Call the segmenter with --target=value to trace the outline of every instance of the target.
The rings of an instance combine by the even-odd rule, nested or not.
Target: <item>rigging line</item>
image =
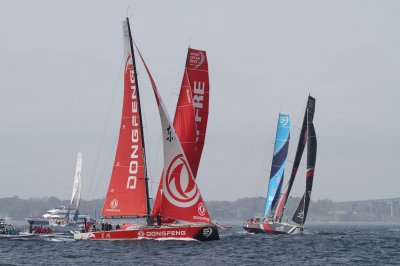
[[[181,88],[178,84],[179,80],[183,80],[184,73],[183,72],[185,71],[186,67],[186,58],[185,61],[184,65],[181,69],[181,70],[178,74],[175,81],[175,85],[173,86],[172,90],[169,95],[169,98],[167,102],[167,110],[169,110],[170,109],[173,96],[178,96],[177,98],[179,97]],[[158,193],[159,184],[160,184],[162,178],[162,174],[164,170],[164,165],[161,166],[160,174],[160,178],[158,181],[150,183],[153,194],[154,203]],[[158,172],[156,168],[157,168],[158,160],[160,151],[160,147],[162,140],[162,134],[159,135],[159,140],[157,146],[156,157],[154,165],[154,173]],[[153,185],[156,184],[156,187],[154,191]],[[173,115],[175,116],[176,111],[176,107]],[[180,90],[177,94],[176,90]]]
[[[134,16],[133,12],[129,15],[130,6],[127,7],[127,12],[126,17],[127,17],[133,22],[134,20],[134,18],[133,20]],[[132,1],[132,4],[134,7],[138,5],[135,4],[135,1]],[[133,10],[135,10],[134,8]]]
[[[158,156],[160,148],[160,143],[162,139],[162,134],[161,132],[159,139],[157,147],[156,158],[153,166],[149,165],[147,165],[147,168],[149,171],[150,176],[154,176],[151,174],[157,172],[156,170],[158,161]],[[145,139],[146,143],[150,143],[150,141],[148,139],[149,136],[145,136]],[[154,182],[150,182],[150,186],[151,186],[149,190],[153,190],[152,183]],[[137,69],[137,74],[139,77],[140,73],[140,69]],[[151,167],[155,167],[154,168],[152,172]],[[147,152],[148,154],[148,149],[146,149],[146,154]],[[150,156],[147,154],[146,158],[147,157]],[[143,107],[143,113],[144,111],[145,107],[144,109]],[[147,126],[147,121],[146,124]],[[158,187],[157,188],[158,190]]]
[[[152,187],[154,177],[153,175],[156,171],[155,172],[157,165],[157,160],[160,142],[160,140],[158,143],[156,155],[156,159],[154,163],[154,164],[147,163],[147,177],[149,181],[150,179],[150,186],[149,191],[153,191],[153,185]],[[148,158],[152,158],[152,151],[153,151],[152,147],[152,143],[150,140],[150,134],[143,134],[145,135],[141,137],[144,137],[147,148],[146,149],[146,157],[147,157],[146,161],[149,162]],[[145,129],[148,133],[148,125],[146,111],[147,113],[147,108],[144,104],[144,106],[142,106],[143,129]],[[141,69],[139,67],[137,70],[137,76],[138,76],[142,75],[140,73]],[[160,134],[160,138],[161,140],[161,136]],[[154,168],[154,169],[151,168],[155,167]]]
[[[109,153],[109,155],[104,164],[103,170],[101,171],[99,176],[100,176],[99,182],[96,182],[96,184],[95,188],[89,198],[94,197],[94,195],[97,191],[100,183],[102,183],[101,181],[105,180],[104,179],[105,174],[106,170],[112,163],[112,154],[113,156],[116,152],[116,146],[114,146],[114,148]],[[118,141],[118,136],[117,137],[116,135],[114,143]]]
[[[144,134],[144,136],[141,136],[145,138],[146,146],[146,155],[147,159],[151,157],[152,157],[152,148],[150,139],[149,134]],[[145,128],[148,133],[148,126],[146,112],[145,108],[142,108],[143,128],[144,130]],[[152,179],[153,177],[151,169],[151,167],[148,162],[147,167],[147,177],[148,179]]]
[[[146,168],[147,174],[148,181],[153,179],[153,173],[149,158],[153,157],[152,156],[152,148],[150,138],[150,134],[148,134],[148,125],[146,111],[147,113],[147,108],[146,104],[141,106],[142,116],[142,124],[143,130],[144,132],[145,128],[147,133],[143,132],[143,134],[142,138],[144,138],[145,144],[147,148],[146,149],[146,157],[145,159],[147,163],[146,164],[147,170]],[[136,72],[138,77],[141,76],[141,68],[139,67],[138,66]],[[146,87],[146,85],[143,86]],[[143,83],[143,78],[142,81]],[[151,186],[151,181],[150,184]],[[151,187],[150,190],[152,189]]]
[[[264,193],[268,193],[269,179],[269,175],[265,175],[265,171],[270,173],[272,171],[267,169],[269,168],[261,167],[258,174],[258,179],[256,191],[256,194],[259,198],[260,189],[264,190],[263,195],[265,194]],[[274,150],[274,142],[272,141],[267,141],[263,147],[265,147],[263,152],[262,161],[260,164],[264,165],[271,161],[272,161]],[[253,213],[255,213],[258,209],[259,201],[255,201],[254,204],[254,208]],[[274,128],[276,131],[276,128],[272,127],[268,130],[271,131],[271,135],[275,136],[274,131],[273,133]],[[272,159],[269,154],[270,154],[271,147],[272,145]],[[265,182],[267,185],[267,187],[265,187]]]
[[[157,169],[156,170],[157,166],[158,158],[160,151],[159,153],[160,149],[160,145],[162,138],[161,134],[159,137],[159,140],[157,146],[155,162],[153,166],[154,167],[153,172],[155,173]],[[153,180],[151,183],[151,189],[153,193],[154,196],[154,191],[153,184],[155,183],[157,184],[156,189],[156,195],[158,191],[158,185],[160,181],[158,181],[154,179]]]
[[[178,85],[179,80],[183,80],[184,73],[184,72],[186,68],[186,64],[187,56],[185,58],[185,62],[183,66],[183,67],[180,68],[180,71],[179,71],[175,81],[175,85],[173,87],[171,92],[170,93],[167,106],[167,109],[170,109],[171,106],[172,96],[177,96],[179,97],[181,87],[177,87],[180,85]],[[179,90],[178,91],[178,92],[175,91]],[[181,74],[182,72],[183,74]],[[190,49],[190,46],[189,47]]]
[[[124,61],[122,57],[119,69],[117,75],[117,77],[109,106],[106,117],[106,120],[103,129],[98,147],[95,161],[89,187],[88,196],[90,193],[95,174],[97,169],[97,165],[99,160],[99,156],[101,152],[101,150],[103,146],[104,138],[107,127],[109,121],[111,110],[115,97],[118,86],[120,79],[120,74],[123,64]]]
[[[306,113],[307,105],[302,107],[301,108],[301,112],[297,112],[295,113],[298,114],[300,113],[300,116],[297,116],[296,119],[291,121],[295,121],[294,126],[294,127],[296,130],[297,131],[293,132],[293,130],[290,131],[294,134],[292,134],[291,135],[291,142],[295,141],[295,143],[291,145],[296,145],[293,147],[297,147],[298,139],[300,138],[302,127],[304,115],[305,111]],[[289,162],[293,163],[295,159],[296,153],[297,148],[290,150],[287,157]],[[292,160],[288,159],[290,158],[294,158]],[[301,123],[301,126],[298,125]]]
[[[183,73],[186,67],[186,60],[185,63],[183,67],[176,77],[175,84],[172,89],[169,96],[167,107],[168,111],[170,109],[173,96],[178,96],[179,98],[180,87],[178,87],[179,81],[183,79],[183,74],[179,74],[179,73]],[[155,162],[153,167],[154,167],[153,172],[156,173],[157,171],[157,165],[160,151],[160,147],[162,139],[162,134],[160,134],[158,143],[157,147],[156,156]],[[163,165],[161,171],[160,176],[161,176],[163,169]],[[156,192],[157,194],[158,190],[158,185],[157,185]],[[159,181],[155,181],[157,182],[157,184],[159,184]],[[179,90],[179,92],[176,92],[176,90]],[[152,189],[154,191],[152,186],[151,190]],[[150,183],[153,184],[154,182]]]
[[[178,82],[183,79],[184,74],[179,74],[178,74],[175,81],[175,85],[173,87],[172,92],[170,92],[169,98],[168,100],[167,109],[170,109],[172,103],[171,103],[173,96],[178,96],[179,98],[181,88],[179,87],[178,86],[179,83]],[[186,60],[183,69],[181,67],[181,69],[180,73],[183,73],[185,71],[186,65]],[[175,91],[179,90],[178,91],[178,92]]]
[[[266,168],[261,168],[258,174],[259,176],[256,191],[257,198],[255,202],[254,201],[253,212],[255,214],[258,209],[259,201],[260,201],[259,197],[260,189],[264,187],[264,185],[259,185],[262,183],[264,184],[265,179],[267,179],[267,183],[268,185],[269,178],[264,173],[269,171],[266,171]],[[265,164],[268,160],[267,161],[268,153],[269,153],[271,148],[270,145],[266,145],[263,147],[267,147],[264,150],[262,158],[262,164],[265,165]]]

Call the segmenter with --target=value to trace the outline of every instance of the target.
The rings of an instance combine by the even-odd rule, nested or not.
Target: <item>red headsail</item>
[[[184,148],[185,153],[188,157],[189,162],[195,178],[196,177],[200,161],[205,140],[208,119],[209,105],[209,82],[208,65],[206,51],[197,50],[189,48],[185,74],[187,73],[188,78],[192,95],[192,101],[195,113],[194,118],[196,129],[196,138],[195,149],[193,157],[187,154]],[[177,120],[179,113],[177,109],[177,114],[175,115],[174,126],[180,139],[181,139],[181,129],[191,124],[179,124]],[[181,94],[183,93],[181,88]]]
[[[150,79],[157,102],[159,110],[163,133],[164,167],[162,178],[163,182],[163,190],[160,211],[161,216],[177,220],[182,220],[192,222],[199,222],[212,223],[207,210],[196,183],[187,159],[183,151],[180,141],[170,120],[150,72],[141,55],[139,49],[138,52],[142,60]]]
[[[174,121],[173,125],[178,136],[192,172],[195,178],[196,178],[199,165],[205,140],[208,117],[209,103],[209,86],[208,65],[206,52],[189,48],[180,93],[177,104]],[[152,214],[155,216],[159,214],[162,194],[162,179],[160,179],[160,184],[158,189]]]
[[[106,197],[102,211],[102,216],[106,217],[115,216],[146,216],[147,210],[144,161],[145,162],[142,140],[140,115],[137,82],[135,75],[134,59],[132,59],[129,29],[126,21],[123,22],[124,56],[125,65],[124,70],[124,93],[121,123],[118,144],[116,152],[112,174]]]

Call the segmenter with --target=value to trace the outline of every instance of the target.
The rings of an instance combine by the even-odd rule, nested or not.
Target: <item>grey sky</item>
[[[313,194],[313,199],[351,200],[373,198],[400,197],[400,181],[397,167],[400,162],[399,126],[400,70],[400,1],[151,1],[0,1],[0,197],[19,195],[23,197],[55,196],[70,198],[77,151],[83,151],[83,198],[104,197],[110,174],[120,119],[122,90],[120,65],[122,58],[122,21],[128,13],[132,15],[133,34],[155,78],[160,92],[173,117],[188,45],[208,52],[211,88],[208,134],[198,175],[199,186],[205,200],[232,200],[247,196],[265,195],[278,115],[280,111],[291,115],[292,123],[291,160],[297,144],[298,132],[309,91],[316,99],[315,127],[318,139],[318,152]],[[153,182],[159,182],[161,153],[158,113],[148,81],[141,79],[147,137]],[[300,172],[294,195],[301,195],[303,188],[304,172]],[[100,151],[99,144],[106,124],[106,129]],[[142,79],[146,74],[139,69]]]

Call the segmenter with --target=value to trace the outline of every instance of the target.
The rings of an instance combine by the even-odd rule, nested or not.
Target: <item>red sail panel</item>
[[[195,111],[193,103],[193,99],[191,87],[189,81],[187,68],[185,70],[182,82],[180,94],[178,99],[174,121],[173,125],[181,143],[181,145],[191,168],[193,173],[194,166],[197,171],[196,156],[196,140],[197,128],[195,118]]]
[[[149,70],[139,50],[138,51],[147,72],[149,76],[158,105],[163,133],[164,167],[162,178],[163,182],[163,189],[160,213],[161,216],[177,220],[181,220],[191,222],[197,222],[212,223],[205,204],[202,198],[189,165],[188,161],[184,153],[178,137],[166,111],[165,107]]]
[[[211,223],[210,217],[205,204],[191,172],[187,161],[184,155],[179,153],[172,157],[172,153],[164,157],[168,158],[165,162],[166,168],[163,175],[163,185],[162,202],[160,210],[160,214],[162,217],[166,217],[177,220],[181,220],[191,222],[198,222]],[[169,133],[165,130],[164,136]],[[171,145],[171,143],[166,143],[165,146]]]
[[[124,75],[124,92],[121,123],[119,137],[111,178],[106,197],[102,211],[102,216],[106,217],[115,216],[146,216],[147,209],[145,181],[144,160],[140,120],[137,85],[137,81],[135,80],[134,69],[129,37],[129,30],[126,21],[123,22],[124,44],[124,56],[125,60]]]
[[[205,51],[193,49],[189,48],[180,93],[177,104],[174,120],[174,128],[179,138],[190,167],[195,178],[196,178],[199,165],[205,140],[207,126],[209,105],[209,81],[207,56]],[[152,214],[154,216],[159,214],[162,192],[162,180],[160,177],[160,183],[157,192]]]
[[[196,144],[194,158],[192,159],[188,158],[194,177],[196,178],[199,165],[205,141],[209,109],[209,91],[210,87],[209,83],[208,64],[206,51],[189,48],[187,61],[186,64],[186,70],[188,77],[193,99],[193,105],[195,113],[194,118],[196,125]],[[179,137],[181,133],[179,129],[176,129]],[[175,120],[174,125],[175,127]]]

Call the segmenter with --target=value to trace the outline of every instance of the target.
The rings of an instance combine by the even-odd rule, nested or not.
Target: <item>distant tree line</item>
[[[55,197],[34,198],[22,199],[17,196],[11,196],[13,197],[0,198],[0,217],[10,217],[15,220],[22,220],[27,217],[37,217],[42,215],[49,210],[56,207],[62,206],[69,207],[70,203],[68,200],[60,200],[59,198]],[[87,213],[93,216],[98,216],[98,210],[102,210],[101,209],[104,199],[97,199],[96,200],[86,201],[81,201],[79,211],[85,214]]]
[[[387,204],[370,204],[366,203],[350,204],[336,203],[328,199],[311,201],[307,220],[324,222],[333,221],[383,221],[400,222],[400,216],[399,205],[394,209]],[[244,198],[234,201],[210,201],[205,203],[213,220],[220,221],[234,221],[241,222],[253,217],[262,217],[265,205],[265,198],[259,197]],[[0,217],[9,217],[15,220],[22,220],[27,217],[32,216],[40,216],[50,209],[61,206],[69,206],[69,200],[61,200],[56,197],[20,199],[17,195],[12,197],[0,198]],[[83,214],[89,214],[93,217],[99,217],[104,200],[103,198],[89,201],[81,200],[79,211]],[[291,220],[293,214],[301,198],[289,198],[282,218]]]

